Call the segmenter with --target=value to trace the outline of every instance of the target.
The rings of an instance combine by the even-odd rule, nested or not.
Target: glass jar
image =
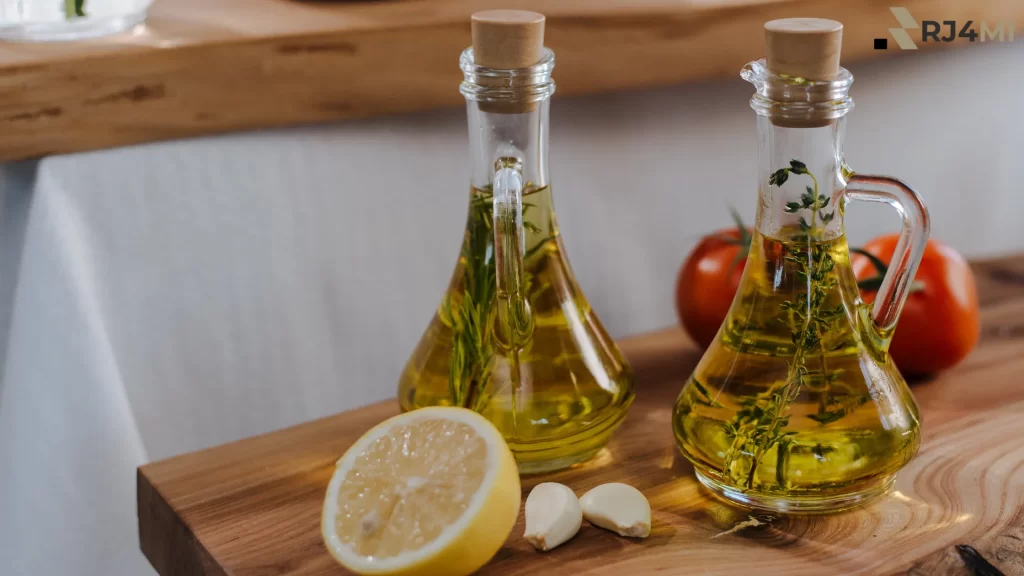
[[[471,158],[469,210],[463,244],[451,282],[434,317],[409,360],[399,383],[399,400],[404,410],[437,405],[463,406],[483,414],[503,432],[523,474],[560,469],[593,457],[608,441],[634,398],[630,369],[580,290],[568,261],[555,216],[548,166],[549,100],[555,89],[551,76],[555,61],[553,52],[544,48],[539,62],[526,68],[509,70],[483,67],[474,62],[473,49],[467,49],[459,60],[465,79],[460,88],[467,101]]]
[[[856,174],[845,162],[843,148],[845,117],[854,105],[848,94],[853,75],[841,67],[834,80],[815,80],[772,73],[761,59],[745,66],[741,76],[757,87],[750,106],[758,113],[759,160],[757,217],[747,263],[728,316],[679,395],[672,418],[677,445],[694,466],[699,480],[717,494],[742,505],[782,512],[838,510],[859,504],[884,492],[917,451],[920,441],[919,413],[913,395],[886,351],[929,233],[929,217],[920,196],[896,178]],[[861,301],[844,232],[844,211],[851,199],[887,203],[902,215],[903,231],[888,272],[871,307]]]
[[[22,41],[60,41],[81,39],[107,35],[123,31],[143,22],[152,0],[0,0],[0,39]]]

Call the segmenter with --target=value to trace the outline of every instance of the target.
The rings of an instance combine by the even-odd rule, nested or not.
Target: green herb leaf
[[[819,462],[822,462],[826,460],[824,447],[820,444],[816,444],[812,449],[812,453]]]
[[[769,184],[781,187],[788,179],[788,175],[789,169],[783,168],[776,171],[770,176],[769,180]]]
[[[720,403],[713,399],[705,386],[699,382],[696,378],[692,378],[693,384],[700,396],[695,400],[700,404],[717,408],[724,407]]]
[[[811,208],[815,202],[813,189],[809,186],[808,186],[805,193],[801,195],[802,208]]]
[[[822,425],[825,425],[836,421],[845,416],[845,410],[840,410],[840,411],[811,414],[806,417],[817,422]]]
[[[827,273],[833,270],[835,265],[835,261],[831,255],[827,253],[822,257],[820,259],[822,270]]]

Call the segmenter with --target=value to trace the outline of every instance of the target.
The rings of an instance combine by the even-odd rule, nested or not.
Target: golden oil
[[[698,479],[716,495],[742,505],[779,512],[827,512],[852,507],[884,492],[920,446],[919,413],[911,392],[890,358],[887,349],[928,238],[929,218],[921,198],[908,185],[892,177],[855,173],[846,162],[843,150],[846,115],[854,106],[848,92],[854,77],[838,64],[842,25],[834,21],[815,19],[781,19],[765,24],[766,58],[747,63],[740,75],[757,89],[750,101],[758,122],[757,201],[755,231],[740,285],[722,327],[680,392],[673,413],[673,431],[681,452],[693,463]],[[884,202],[898,210],[902,220],[901,239],[870,310],[862,303],[850,261],[844,230],[845,209],[850,201]],[[800,52],[797,62],[778,55]],[[815,30],[815,45],[806,43],[810,29]]]
[[[528,336],[520,346],[501,336],[508,333],[509,316],[496,291],[493,206],[490,190],[470,189],[470,208],[462,250],[446,294],[420,342],[406,366],[398,386],[402,410],[441,405],[463,406],[480,412],[503,432],[524,474],[559,469],[588,459],[604,446],[634,398],[629,367],[598,320],[578,286],[566,258],[553,211],[551,187],[527,187],[523,193],[522,218],[525,247],[523,261],[525,293],[530,315]]]
[[[740,503],[783,511],[832,510],[855,504],[887,488],[897,471],[913,457],[919,446],[919,416],[911,394],[887,354],[876,347],[869,316],[860,299],[844,235],[819,241],[809,238],[806,230],[781,230],[782,241],[755,232],[741,284],[723,327],[684,387],[674,409],[673,430],[680,449],[694,465],[700,479],[712,489]]]

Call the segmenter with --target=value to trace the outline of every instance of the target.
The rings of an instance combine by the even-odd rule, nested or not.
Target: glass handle
[[[878,290],[871,312],[871,318],[881,349],[887,349],[901,311],[910,290],[914,276],[920,263],[930,231],[930,221],[928,212],[920,196],[909,186],[898,179],[886,176],[853,174],[849,179],[845,192],[846,197],[855,201],[859,200],[886,203],[895,209],[902,217],[902,230],[891,262]]]
[[[532,335],[533,327],[533,317],[526,295],[526,285],[524,264],[525,236],[522,219],[522,196],[524,184],[521,165],[516,159],[502,158],[497,161],[493,182],[493,216],[494,250],[498,322],[496,331],[499,342],[511,348],[521,348]]]

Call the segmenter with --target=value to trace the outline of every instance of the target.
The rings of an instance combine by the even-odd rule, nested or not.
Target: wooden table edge
[[[251,0],[252,13],[242,12],[240,0],[194,0],[181,3],[189,18],[175,12],[175,3],[157,4],[143,33],[64,44],[0,44],[0,145],[0,160],[12,160],[246,130],[297,125],[437,109],[460,105],[458,55],[469,43],[469,15],[478,9],[500,6],[499,0],[455,1],[430,10],[425,2],[321,3]],[[742,65],[763,53],[762,22],[799,13],[836,18],[844,22],[844,62],[898,54],[901,50],[874,50],[873,38],[885,37],[894,20],[885,4],[824,0],[719,0],[699,3],[650,0],[605,0],[597,4],[562,0],[529,0],[518,5],[548,13],[547,43],[558,55],[555,77],[561,96],[643,88],[736,75]],[[1002,9],[1004,21],[1024,22],[1024,4],[1008,7],[999,0],[980,0],[967,7],[950,5],[942,0],[920,0],[911,8],[920,16],[940,8],[944,19],[967,20]]]
[[[203,459],[233,447],[242,452],[250,446],[262,444],[265,439],[284,435],[298,437],[322,427],[337,424],[341,416],[364,420],[363,428],[368,429],[375,423],[399,411],[398,403],[394,398],[277,430],[146,464],[137,468],[137,499],[140,548],[161,575],[217,575],[228,574],[152,482],[149,473],[175,469],[190,459]],[[1024,255],[1008,255],[972,260],[982,296],[991,296],[988,305],[994,314],[1008,306],[1016,311],[1024,302]],[[660,364],[664,356],[678,356],[680,350],[694,352],[693,344],[679,328],[673,326],[619,340],[619,345],[632,362]],[[991,413],[1003,415],[1007,410],[1024,403],[1017,402],[996,409]],[[947,424],[953,425],[964,422],[963,415],[951,418]],[[1024,519],[1024,506],[1019,512]],[[331,459],[339,457],[339,453],[331,455]],[[1021,529],[1024,538],[1024,525]]]

